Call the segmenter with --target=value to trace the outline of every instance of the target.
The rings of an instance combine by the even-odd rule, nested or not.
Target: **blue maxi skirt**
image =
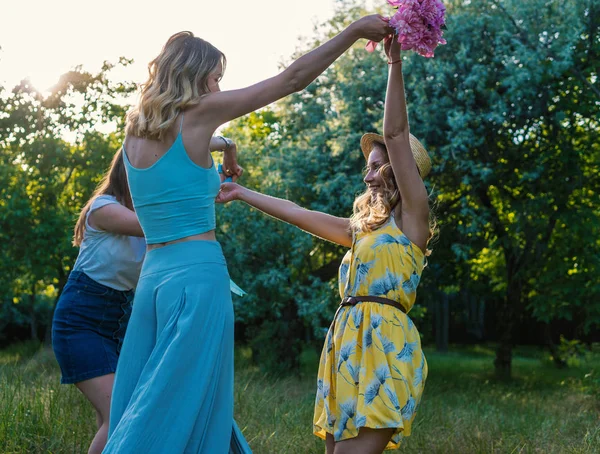
[[[134,300],[133,309],[117,368],[112,399],[108,442],[103,454],[201,454],[252,453],[233,418],[233,331],[234,319],[229,276],[220,244],[215,241],[190,241],[165,246],[148,252],[144,262]]]

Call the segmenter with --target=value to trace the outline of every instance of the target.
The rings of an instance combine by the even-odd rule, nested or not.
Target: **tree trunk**
[[[480,331],[481,335],[480,340],[483,340],[486,335],[485,326],[485,310],[486,306],[485,301],[483,299],[479,301],[478,318],[478,324],[480,327]]]
[[[495,369],[495,373],[496,377],[503,380],[507,380],[511,379],[512,373],[512,343],[508,337],[509,336],[505,336],[500,339],[500,341],[496,351],[496,357],[494,363]]]
[[[497,322],[499,339],[499,343],[496,352],[496,357],[494,362],[496,378],[508,380],[512,377],[512,352],[514,341],[514,334],[515,328],[518,322],[521,305],[522,283],[513,275],[509,271],[507,294],[500,307],[497,317]]]
[[[31,340],[39,341],[38,333],[37,318],[35,310],[35,305],[36,293],[35,284],[32,284],[31,290],[30,301],[30,308],[29,310],[30,320]]]
[[[465,303],[468,313],[468,323],[467,327],[469,334],[473,336],[477,341],[481,341],[484,337],[484,311],[485,303],[475,295],[466,293]]]
[[[52,344],[52,325],[54,313],[56,306],[57,303],[62,293],[62,288],[64,287],[61,287],[61,289],[58,294],[54,301],[50,310],[49,324],[46,328],[44,335],[44,345],[49,346],[53,345]]]
[[[448,351],[449,329],[449,309],[448,294],[442,293],[440,298],[435,305],[435,329],[436,347],[437,351],[445,353]]]
[[[544,334],[547,345],[550,351],[553,358],[554,364],[558,367],[556,368],[562,369],[567,367],[566,361],[562,358],[558,349],[552,338],[551,326],[548,322],[544,328]]]
[[[46,329],[44,336],[44,344],[49,347],[52,343],[52,324],[54,312],[58,301],[62,293],[68,279],[68,275],[65,271],[61,264],[58,269],[59,279],[58,286],[59,290],[57,295],[52,305],[49,318],[50,322]]]

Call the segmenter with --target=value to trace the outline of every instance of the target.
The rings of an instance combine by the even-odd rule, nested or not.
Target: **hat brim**
[[[431,160],[428,153],[425,148],[417,138],[410,133],[410,143],[412,152],[420,175],[423,180],[431,172]],[[386,146],[383,136],[375,133],[367,133],[362,136],[360,143],[362,152],[366,160],[368,161],[369,156],[372,151],[375,144],[380,144]]]

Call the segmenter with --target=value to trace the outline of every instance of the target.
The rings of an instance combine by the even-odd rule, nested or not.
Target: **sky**
[[[120,56],[135,59],[131,67],[113,74],[115,79],[142,83],[147,75],[147,65],[159,52],[169,36],[178,31],[187,30],[208,41],[224,52],[228,60],[227,70],[220,88],[224,90],[243,87],[277,74],[279,62],[288,61],[300,43],[299,37],[311,37],[314,33],[313,27],[333,16],[335,0],[304,0],[289,3],[283,0],[256,0],[252,2],[237,0],[197,0],[193,1],[163,0],[104,0],[100,2],[86,2],[71,0],[30,0],[26,2],[13,0],[2,0],[2,22],[0,26],[0,84],[9,90],[26,76],[38,90],[45,91],[58,81],[59,76],[77,65],[82,65],[85,70],[97,71],[105,60],[116,62]]]

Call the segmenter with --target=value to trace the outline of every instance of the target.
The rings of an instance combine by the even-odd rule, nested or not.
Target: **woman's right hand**
[[[231,177],[234,182],[243,175],[243,169],[237,162],[237,147],[234,142],[230,148],[224,151],[222,168],[224,177],[223,180],[226,178]]]
[[[220,203],[224,204],[235,200],[239,200],[243,191],[245,188],[240,185],[236,183],[227,182],[221,184],[220,190],[216,198],[216,203]]]
[[[350,27],[354,27],[360,38],[364,38],[375,42],[379,42],[389,35],[394,33],[393,28],[389,26],[389,19],[386,18],[378,14],[365,16],[353,23]]]

